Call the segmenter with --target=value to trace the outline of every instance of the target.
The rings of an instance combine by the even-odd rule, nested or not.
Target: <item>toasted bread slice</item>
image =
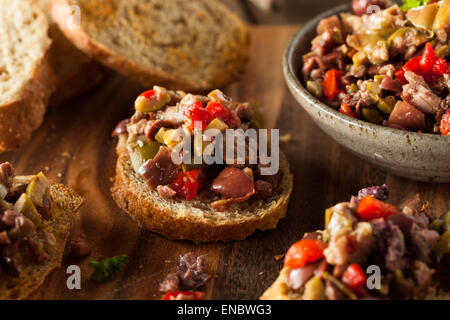
[[[149,87],[155,84],[192,91],[197,91],[220,87],[231,82],[240,76],[248,59],[249,37],[247,29],[237,16],[217,0],[198,0],[194,1],[176,0],[131,0],[127,1],[113,0],[53,0],[52,15],[65,35],[81,50],[107,66],[136,80]],[[82,22],[77,26],[77,18]]]
[[[52,215],[52,219],[43,221],[49,226],[48,231],[52,233],[56,239],[56,244],[49,253],[50,258],[43,264],[37,264],[33,262],[22,261],[22,271],[19,277],[13,277],[2,274],[0,282],[0,299],[24,299],[28,297],[38,289],[52,272],[60,267],[66,243],[69,238],[74,218],[74,214],[79,208],[83,201],[73,190],[63,185],[52,185],[50,191],[53,202]]]
[[[50,62],[49,50],[51,42],[48,36],[48,23],[44,14],[37,5],[29,0],[20,0],[14,1],[0,0],[0,41],[1,45],[0,54],[0,152],[17,149],[30,138],[32,132],[42,123],[48,101],[53,89],[54,78]]]
[[[289,296],[287,286],[286,287],[287,281],[287,277],[290,269],[284,268],[280,271],[280,273],[278,277],[275,281],[264,293],[260,298],[262,300],[294,300],[294,298]]]
[[[103,78],[104,72],[103,68],[96,62],[74,46],[64,35],[51,17],[50,10],[51,0],[35,0],[46,15],[49,21],[49,36],[53,41],[51,50],[52,60],[52,65],[56,78],[56,89],[50,99],[50,105],[56,105],[60,104],[64,101],[88,91],[94,87]]]
[[[121,135],[117,149],[118,155],[115,183],[112,189],[112,195],[117,204],[125,211],[129,213],[143,228],[159,233],[172,240],[179,239],[187,239],[196,242],[207,242],[239,240],[245,239],[257,230],[266,230],[275,228],[279,220],[285,217],[289,199],[293,185],[293,177],[290,172],[288,162],[284,155],[280,153],[280,168],[283,172],[283,178],[281,184],[282,194],[265,200],[251,200],[238,204],[233,204],[226,212],[219,212],[211,208],[209,203],[198,201],[185,201],[173,199],[167,200],[160,197],[156,191],[150,191],[145,181],[133,169],[125,145],[126,137]]]

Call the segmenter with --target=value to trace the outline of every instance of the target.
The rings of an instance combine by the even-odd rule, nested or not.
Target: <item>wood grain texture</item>
[[[184,241],[169,241],[160,236],[143,230],[115,205],[109,193],[115,164],[114,140],[110,135],[116,123],[131,114],[134,99],[144,88],[118,75],[112,74],[95,91],[61,107],[51,109],[47,115],[44,124],[21,150],[1,155],[0,161],[11,161],[20,173],[33,173],[42,170],[54,181],[69,184],[84,197],[85,202],[79,213],[79,218],[73,231],[74,236],[83,235],[93,248],[92,258],[129,254],[130,262],[125,271],[111,282],[100,284],[90,280],[89,258],[78,260],[66,258],[63,265],[36,297],[46,299],[158,299],[162,296],[158,291],[156,280],[175,270],[178,256],[189,251],[206,255],[208,270],[216,276],[204,287],[207,299],[256,299],[275,279],[282,266],[282,260],[276,261],[274,257],[281,254],[305,232],[322,228],[324,210],[338,202],[346,201],[362,187],[386,183],[391,187],[392,202],[398,202],[404,196],[419,193],[430,202],[433,212],[437,213],[450,209],[450,185],[442,185],[417,183],[389,175],[364,162],[336,144],[315,126],[293,99],[284,83],[281,68],[282,51],[297,27],[257,27],[252,30],[252,60],[242,81],[224,89],[237,100],[252,100],[260,102],[266,111],[266,118],[270,125],[281,128],[281,134],[291,134],[292,140],[281,146],[287,155],[294,175],[294,189],[286,219],[282,220],[276,230],[256,233],[245,241],[222,244],[206,244],[198,245]],[[66,287],[66,266],[77,263],[82,268],[82,290],[69,291]]]

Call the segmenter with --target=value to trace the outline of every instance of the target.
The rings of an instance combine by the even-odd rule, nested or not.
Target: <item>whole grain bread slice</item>
[[[38,264],[34,261],[22,261],[22,271],[19,277],[12,277],[2,273],[0,281],[0,299],[25,299],[34,293],[44,282],[53,271],[60,267],[63,256],[66,243],[68,241],[76,212],[82,204],[82,198],[75,193],[72,189],[63,185],[52,185],[50,189],[51,195],[53,201],[52,214],[52,219],[43,221],[48,227],[47,231],[53,234],[56,239],[56,245],[49,250],[49,259],[43,264]]]
[[[241,75],[248,59],[249,35],[245,26],[236,15],[217,0],[198,0],[194,1],[178,0],[53,0],[52,15],[62,31],[78,48],[107,66],[132,78],[147,86],[158,84],[163,86],[191,91],[198,91],[220,87],[231,82]],[[77,24],[77,17],[81,23]]]
[[[101,81],[105,72],[103,67],[74,46],[65,36],[61,31],[51,16],[50,11],[51,0],[35,0],[49,20],[49,36],[53,41],[51,49],[52,65],[56,78],[56,89],[50,99],[50,105],[57,105],[73,97],[88,91]]]
[[[0,121],[0,152],[18,148],[29,139],[33,131],[42,123],[49,97],[53,91],[54,77],[50,63],[49,49],[52,41],[48,38],[48,22],[44,14],[36,4],[29,0],[0,0]]]
[[[290,171],[288,162],[284,155],[280,152],[280,169],[284,172],[281,184],[282,193],[265,200],[251,200],[238,204],[233,204],[226,212],[219,212],[211,208],[210,204],[202,201],[187,201],[171,199],[167,200],[160,197],[156,191],[150,191],[142,177],[133,170],[125,143],[127,138],[122,134],[117,148],[118,156],[116,171],[115,183],[111,191],[114,199],[118,205],[139,223],[141,227],[163,235],[171,240],[180,239],[185,239],[197,242],[209,242],[239,240],[245,239],[257,230],[267,230],[276,228],[278,221],[285,217],[287,208],[293,185],[293,177]]]

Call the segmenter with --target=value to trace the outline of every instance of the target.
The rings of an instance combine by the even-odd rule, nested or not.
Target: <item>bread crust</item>
[[[127,212],[142,227],[160,234],[171,240],[182,239],[192,240],[197,243],[204,242],[215,242],[220,241],[227,242],[233,240],[243,240],[257,230],[267,230],[276,228],[278,221],[285,217],[293,185],[293,177],[289,170],[289,166],[284,155],[280,155],[280,166],[283,170],[283,193],[264,208],[260,208],[257,212],[246,213],[242,210],[226,212],[227,216],[221,219],[211,219],[204,215],[189,202],[178,200],[165,200],[160,198],[157,192],[149,190],[142,178],[132,169],[129,157],[123,143],[119,142],[117,149],[118,157],[114,187],[111,190],[113,198],[120,208]],[[182,205],[174,211],[174,205]],[[122,136],[121,141],[126,140]]]
[[[287,277],[289,272],[289,268],[283,268],[280,272],[280,273],[278,277],[275,281],[263,294],[260,298],[260,300],[293,300],[288,294],[286,285],[287,281]]]
[[[55,246],[48,252],[50,257],[43,265],[29,264],[22,266],[22,272],[18,278],[1,275],[0,288],[0,299],[4,300],[21,299],[29,298],[32,294],[36,292],[51,274],[60,267],[63,256],[66,243],[69,238],[76,212],[82,204],[83,200],[71,189],[63,185],[52,185],[50,190],[54,203],[52,211],[53,218],[47,222],[50,232],[53,233],[57,241]]]
[[[104,77],[106,70],[95,61],[90,61],[80,66],[80,68],[69,78],[65,79],[65,81],[56,81],[56,89],[50,98],[49,105],[51,107],[59,105],[66,101],[89,91],[99,84]]]
[[[249,43],[249,37],[248,32],[243,24],[238,17],[233,14],[233,21],[241,27],[241,31],[247,39],[246,43],[236,46],[234,53],[240,59],[235,59],[234,63],[228,63],[220,73],[214,79],[214,83],[197,83],[193,81],[185,80],[180,79],[166,72],[156,70],[147,68],[128,58],[123,56],[94,39],[79,26],[74,23],[67,23],[74,20],[69,9],[71,5],[70,0],[53,0],[51,10],[52,16],[68,39],[70,39],[77,47],[88,55],[106,66],[134,79],[144,85],[149,87],[156,84],[173,89],[182,89],[188,91],[198,92],[214,88],[221,87],[237,79],[243,71],[248,60]]]
[[[54,90],[54,74],[51,67],[51,56],[48,49],[41,63],[36,66],[31,79],[24,87],[20,99],[12,102],[7,105],[0,106],[0,152],[3,152],[20,148],[30,137],[33,131],[42,124],[48,102],[51,94]]]
[[[50,50],[52,57],[51,61],[53,70],[55,75],[55,84],[56,88],[50,98],[49,105],[54,106],[58,105],[67,100],[90,90],[101,81],[105,72],[104,68],[75,47],[65,36],[61,31],[56,23],[52,20],[50,12],[50,6],[51,0],[34,0],[46,15],[49,21],[49,36],[53,42]]]

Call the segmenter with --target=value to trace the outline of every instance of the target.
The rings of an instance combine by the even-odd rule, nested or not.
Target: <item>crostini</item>
[[[66,243],[70,235],[75,213],[82,204],[82,199],[73,191],[64,185],[51,184],[43,173],[30,176],[15,176],[13,167],[9,162],[0,164],[0,283],[0,299],[25,299],[35,292],[55,269],[60,267]]]
[[[113,133],[120,138],[117,147],[118,158],[112,195],[117,204],[128,213],[143,227],[163,235],[170,239],[188,239],[197,242],[227,241],[244,239],[255,231],[275,228],[279,220],[285,216],[288,202],[292,190],[293,180],[286,157],[277,148],[270,153],[279,155],[278,171],[267,174],[266,170],[276,162],[269,163],[261,158],[259,141],[244,140],[245,156],[234,150],[228,154],[229,146],[239,140],[219,139],[217,134],[244,133],[261,128],[261,116],[257,108],[248,103],[236,103],[217,89],[206,96],[188,94],[155,86],[138,97],[135,103],[136,113],[129,119],[122,121]],[[221,150],[223,163],[206,161],[205,155],[218,156],[217,150]],[[219,141],[233,141],[222,145],[222,149],[214,149]],[[259,152],[256,158],[250,156],[250,148]],[[182,155],[182,161],[174,161],[173,155]],[[194,164],[192,160],[199,154],[201,159]]]
[[[397,207],[386,202],[389,189],[384,185],[380,187],[371,187],[360,190],[358,196],[352,197],[350,202],[340,203],[325,212],[325,230],[305,234],[303,239],[293,245],[285,255],[284,266],[277,280],[262,296],[262,300],[328,300],[355,299],[449,299],[450,259],[450,212],[436,219],[427,212],[426,206],[419,207],[420,199],[416,196]]]

